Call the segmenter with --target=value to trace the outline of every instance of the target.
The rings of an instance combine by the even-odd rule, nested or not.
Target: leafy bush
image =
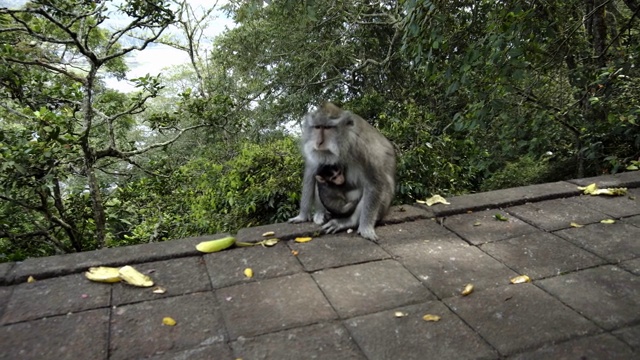
[[[487,191],[513,187],[523,186],[533,184],[542,183],[548,181],[552,172],[552,167],[546,159],[539,160],[529,156],[524,156],[516,161],[507,163],[503,168],[497,171],[484,181],[480,187],[481,191]]]
[[[284,221],[298,210],[299,195],[303,169],[303,161],[298,149],[297,140],[292,137],[284,137],[263,143],[246,142],[239,146],[235,156],[221,164],[206,158],[193,159],[181,167],[166,181],[144,178],[121,189],[120,199],[128,199],[123,206],[135,210],[139,221],[132,226],[132,230],[119,240],[117,244],[145,242],[151,238],[155,240],[173,239],[189,236],[222,232],[234,232],[241,228],[260,224]]]

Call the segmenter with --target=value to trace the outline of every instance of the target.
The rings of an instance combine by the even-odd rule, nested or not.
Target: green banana
[[[235,238],[231,236],[224,238],[213,240],[202,242],[196,245],[196,249],[201,252],[205,253],[209,253],[216,252],[223,250],[232,246],[235,242]]]

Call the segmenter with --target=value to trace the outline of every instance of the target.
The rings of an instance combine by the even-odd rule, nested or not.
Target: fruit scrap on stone
[[[262,245],[264,247],[270,247],[276,245],[279,241],[280,240],[276,238],[273,238],[269,239],[263,240],[257,243],[258,244]]]
[[[503,215],[499,213],[496,213],[494,216],[495,219],[499,221],[508,221],[508,218]]]
[[[416,200],[416,202],[422,204],[426,204],[427,206],[431,206],[439,203],[447,205],[450,204],[445,198],[439,195],[435,195],[423,201],[421,200]]]
[[[593,195],[591,196],[600,195],[622,196],[627,194],[627,188],[614,188],[598,189],[598,188],[595,182],[585,187],[578,187],[579,190],[582,190],[585,195]]]
[[[172,318],[170,317],[164,317],[162,321],[163,325],[170,326],[174,326],[178,323]]]
[[[521,275],[510,279],[510,281],[512,284],[516,284],[527,283],[531,282],[531,278],[526,275]]]
[[[109,283],[113,283],[118,282],[122,280],[119,273],[119,268],[109,267],[99,266],[101,267],[90,267],[86,273],[85,271],[85,277],[91,281]]]
[[[98,267],[90,267],[85,273],[85,277],[91,281],[107,283],[114,283],[122,281],[134,286],[143,287],[151,287],[154,283],[150,277],[141,273],[131,266],[128,265],[120,268],[100,266]]]
[[[312,237],[296,237],[294,241],[298,243],[304,243],[308,242],[312,240]]]
[[[274,236],[275,234],[275,232],[271,231],[269,231],[262,234],[263,237],[267,237]]]
[[[467,284],[464,288],[462,292],[461,291],[461,295],[466,296],[472,293],[474,289],[474,285],[472,284]]]
[[[201,252],[205,253],[209,253],[216,252],[226,249],[232,246],[235,242],[235,238],[231,236],[228,237],[202,242],[196,245],[196,249]]]
[[[441,318],[440,316],[431,314],[427,314],[423,316],[423,320],[425,321],[432,322],[436,322],[440,320]]]
[[[254,277],[253,276],[253,270],[250,268],[246,268],[243,273],[244,273],[245,277],[250,278]]]
[[[148,276],[141,273],[131,266],[128,265],[123,267],[118,270],[119,274],[119,277],[127,283],[134,286],[143,287],[150,287],[154,285],[153,280]]]

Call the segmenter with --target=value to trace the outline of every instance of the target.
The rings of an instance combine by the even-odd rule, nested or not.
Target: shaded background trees
[[[59,1],[30,1],[22,8],[0,8],[0,34],[4,41],[0,51],[0,252],[5,260],[217,232],[286,219],[296,212],[303,163],[296,146],[299,118],[321,100],[329,99],[367,118],[393,142],[398,154],[398,203],[404,203],[436,193],[447,195],[637,169],[640,154],[638,53],[640,2],[634,0],[510,1],[280,1],[234,0],[219,7],[237,24],[212,41],[203,36],[205,27],[213,20],[213,9],[195,9],[186,1]],[[157,43],[167,44],[188,53],[189,62],[158,77],[146,76],[134,80],[138,91],[124,94],[105,87],[101,79],[107,76],[126,77],[126,54]],[[107,15],[128,19],[119,29],[103,26]]]

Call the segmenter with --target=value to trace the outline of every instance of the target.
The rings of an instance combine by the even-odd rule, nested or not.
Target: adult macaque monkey
[[[396,162],[393,146],[380,132],[356,114],[342,109],[328,102],[323,104],[316,111],[306,115],[303,122],[302,149],[305,160],[305,167],[301,199],[301,209],[299,215],[289,220],[291,222],[300,222],[309,221],[312,208],[314,209],[313,221],[321,225],[324,221],[325,210],[317,197],[315,176],[320,166],[341,164],[347,171],[346,181],[349,185],[362,190],[362,196],[353,214],[348,217],[333,219],[323,225],[323,229],[329,233],[333,233],[357,226],[361,236],[373,241],[377,241],[374,225],[386,214],[394,197]]]
[[[315,175],[316,181],[316,185],[317,197],[324,208],[330,213],[332,217],[343,217],[350,216],[355,210],[358,203],[362,196],[362,191],[346,183],[344,168],[338,165],[321,165]]]

